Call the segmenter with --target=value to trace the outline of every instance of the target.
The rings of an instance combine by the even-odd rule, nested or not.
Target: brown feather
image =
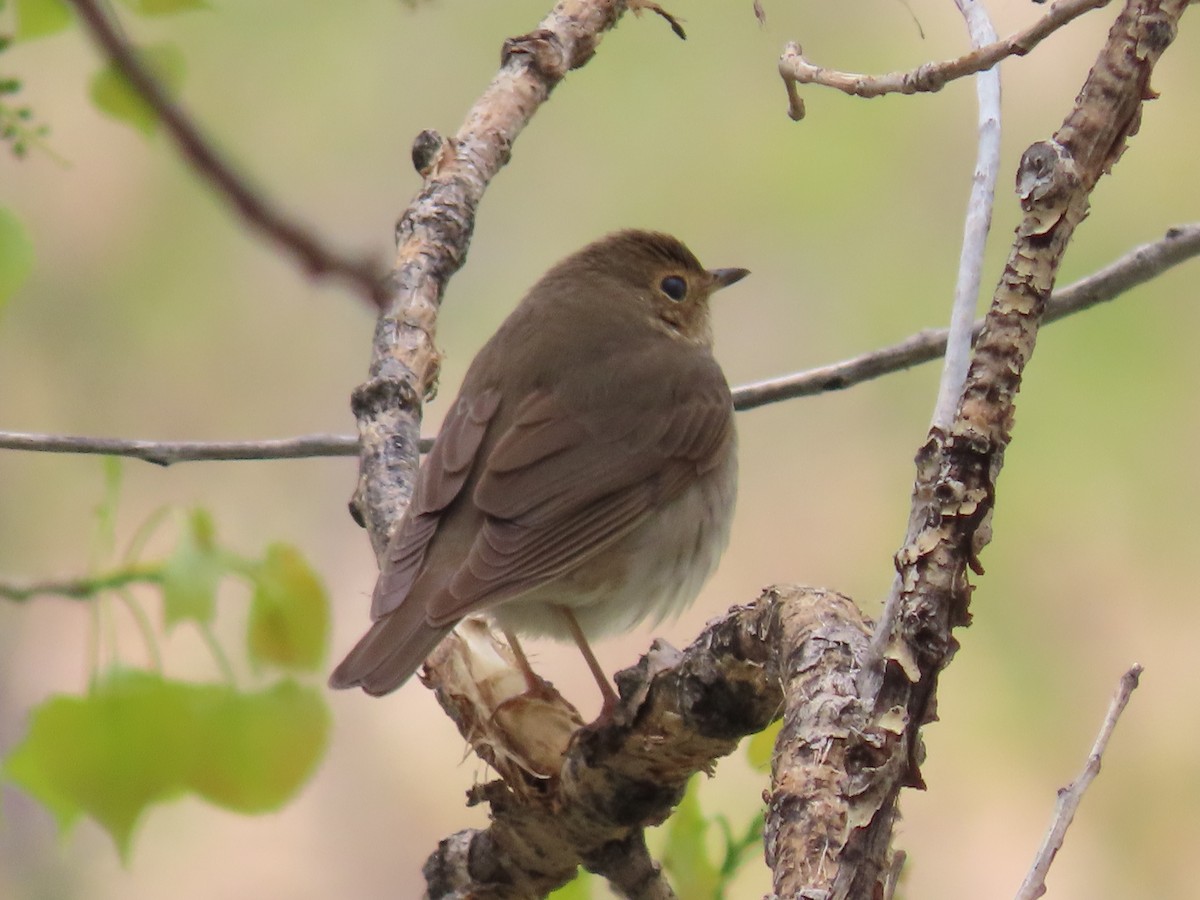
[[[400,686],[461,617],[477,611],[539,604],[585,602],[610,584],[623,604],[643,602],[645,610],[615,610],[614,621],[628,622],[690,602],[725,544],[735,484],[733,414],[730,392],[711,350],[707,295],[744,274],[741,269],[707,272],[685,246],[666,235],[625,231],[593,244],[549,270],[472,362],[459,396],[416,479],[412,501],[388,548],[372,602],[373,626],[332,675],[331,685],[383,693]],[[666,597],[664,605],[619,582],[627,568],[639,571]],[[659,287],[667,275],[684,277],[689,288],[685,303],[666,295]],[[666,530],[646,527],[664,510]],[[620,553],[642,554],[636,564],[625,566]],[[590,607],[585,622],[598,623],[601,611]]]

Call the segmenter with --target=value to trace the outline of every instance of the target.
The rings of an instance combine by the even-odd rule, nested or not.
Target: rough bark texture
[[[817,589],[778,587],[709,625],[698,639],[682,653],[658,641],[637,666],[617,674],[622,703],[614,717],[571,732],[553,773],[545,774],[548,759],[520,760],[511,748],[497,754],[496,715],[520,715],[513,707],[532,702],[531,718],[555,718],[546,711],[554,699],[493,695],[497,707],[464,702],[465,695],[478,693],[454,673],[473,667],[476,677],[481,650],[468,640],[448,640],[430,662],[440,700],[480,756],[495,766],[502,779],[477,788],[472,799],[490,803],[493,823],[486,829],[461,832],[444,841],[426,865],[430,897],[537,897],[570,880],[579,864],[604,876],[626,896],[644,898],[674,896],[645,850],[643,829],[664,821],[681,798],[692,774],[711,771],[716,760],[734,750],[742,737],[761,730],[781,713],[785,688],[806,691],[808,713],[792,716],[780,753],[785,760],[806,759],[814,764],[812,781],[825,776],[829,742],[846,740],[843,711],[854,704],[844,689],[853,687],[853,676],[832,666],[864,651],[868,631],[851,600]],[[804,815],[819,814],[834,829],[846,829],[838,809],[804,811],[806,776],[796,776],[789,787],[777,789],[772,801]],[[790,835],[797,826],[790,820],[780,830]]]
[[[1017,193],[1025,213],[979,339],[957,415],[948,432],[933,431],[916,457],[917,472],[908,537],[895,558],[899,579],[898,605],[880,659],[859,676],[862,698],[873,706],[871,725],[861,735],[862,753],[874,753],[878,764],[869,771],[878,781],[857,796],[850,815],[856,824],[843,847],[829,847],[827,876],[808,883],[799,895],[832,898],[871,898],[883,895],[898,793],[903,786],[920,786],[920,727],[935,717],[936,679],[958,648],[951,629],[970,623],[968,570],[980,574],[979,553],[990,540],[996,485],[1014,420],[1014,400],[1035,344],[1041,318],[1066,248],[1076,228],[1087,214],[1089,194],[1100,177],[1111,169],[1140,123],[1141,104],[1155,95],[1148,89],[1152,67],[1173,38],[1187,0],[1131,0],[1119,15],[1073,109],[1052,139],[1032,145],[1022,158],[1017,177]],[[786,871],[775,870],[779,895],[796,896]]]
[[[397,224],[397,252],[388,284],[388,304],[377,321],[369,380],[357,388],[351,400],[361,441],[359,482],[350,506],[353,516],[368,529],[377,557],[385,550],[391,530],[408,503],[417,465],[421,402],[435,391],[440,357],[435,345],[436,316],[447,281],[464,263],[473,229],[476,209],[489,182],[509,160],[515,139],[566,73],[591,59],[603,34],[614,26],[626,8],[623,0],[561,0],[533,32],[505,41],[500,70],[469,112],[457,135],[446,139],[430,131],[419,134],[413,148],[413,162],[426,181]]]
[[[934,430],[919,452],[909,531],[896,560],[899,592],[881,633],[868,644],[863,619],[848,599],[822,591],[778,588],[713,624],[682,654],[658,643],[638,666],[617,676],[623,701],[613,718],[577,729],[578,715],[550,690],[529,698],[511,690],[502,651],[494,680],[455,680],[454,672],[478,673],[470,640],[446,642],[430,664],[428,679],[466,738],[502,778],[473,791],[473,802],[489,802],[493,821],[487,829],[461,832],[445,840],[425,865],[430,897],[519,898],[541,896],[570,879],[579,863],[605,876],[627,897],[671,897],[670,888],[645,850],[642,830],[667,818],[693,772],[709,770],[716,759],[783,712],[785,720],[774,762],[765,838],[778,898],[872,898],[885,896],[894,870],[890,844],[900,788],[920,785],[920,727],[933,718],[937,678],[957,648],[951,629],[969,623],[970,570],[980,573],[978,555],[989,540],[996,481],[1011,434],[1015,399],[1064,250],[1087,209],[1089,192],[1137,130],[1153,64],[1170,42],[1187,0],[1131,0],[1120,16],[1070,115],[1053,139],[1031,146],[1021,161],[1017,187],[1025,216],[980,336],[958,413],[948,430]],[[427,184],[398,225],[399,249],[390,287],[392,304],[379,321],[370,380],[354,394],[363,447],[360,484],[353,505],[381,553],[415,471],[420,402],[437,380],[434,320],[445,282],[464,260],[477,203],[488,181],[506,160],[513,139],[564,73],[586,61],[625,8],[623,2],[561,2],[537,31],[507,43],[501,70],[454,139],[423,133],[413,150]]]

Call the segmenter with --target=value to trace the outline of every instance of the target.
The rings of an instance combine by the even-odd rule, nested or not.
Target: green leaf
[[[548,895],[548,900],[591,900],[592,895],[591,886],[594,877],[584,869],[578,869],[576,877],[572,881]]]
[[[153,135],[159,124],[158,116],[135,91],[126,79],[110,62],[92,78],[90,94],[95,105],[104,113],[137,129],[148,137]],[[176,46],[168,44],[161,44],[139,49],[138,54],[141,60],[166,87],[170,93],[175,93],[182,83],[185,67],[183,55]]]
[[[328,709],[319,691],[287,679],[262,692],[241,694],[226,686],[208,686],[196,695],[192,713],[204,725],[203,736],[198,735],[203,752],[196,754],[189,776],[189,786],[208,801],[241,814],[274,811],[286,803],[312,774],[326,747],[330,721]]]
[[[243,694],[226,685],[193,684],[167,680],[158,675],[138,670],[116,670],[97,682],[88,696],[56,696],[33,711],[27,736],[4,760],[3,774],[50,809],[64,832],[83,814],[90,815],[111,834],[123,859],[128,859],[133,833],[146,808],[189,791],[225,808],[248,814],[277,809],[290,799],[312,773],[327,744],[330,714],[318,692],[286,680],[262,692]]]
[[[21,222],[9,209],[0,206],[0,311],[2,311],[7,301],[24,282],[32,270],[34,258],[33,246]]]
[[[127,857],[134,828],[146,805],[173,797],[183,790],[190,737],[198,737],[177,691],[154,674],[119,671],[97,683],[93,691],[85,697],[61,696],[52,698],[33,711],[28,735],[6,758],[3,772],[52,811],[64,833],[83,812],[90,815],[111,834],[123,858]]]
[[[265,560],[250,571],[255,587],[248,627],[248,649],[251,660],[274,665],[285,670],[310,671],[322,665],[326,653],[330,630],[330,616],[328,599],[321,581],[296,549],[286,545],[276,544],[268,547]]]
[[[192,10],[209,9],[209,4],[204,0],[122,0],[123,4],[136,13],[145,16],[153,16],[168,15]]]
[[[220,578],[227,570],[227,566],[216,545],[215,528],[209,513],[197,507],[189,515],[178,545],[163,567],[164,624],[169,628],[181,621],[189,620],[204,624],[210,623],[214,619],[217,584]]]
[[[71,24],[72,18],[70,9],[63,0],[16,0],[15,5],[17,25],[14,37],[20,42],[50,35],[63,30]]]
[[[747,742],[747,756],[750,763],[755,769],[765,772],[769,770],[773,756],[775,744],[782,725],[782,718],[770,725],[762,731],[752,736]]]
[[[692,780],[683,799],[666,824],[666,843],[662,855],[663,865],[669,871],[671,883],[680,897],[718,897],[722,881],[719,871],[709,859],[705,836],[710,825],[701,812],[698,796],[700,777],[696,776]]]

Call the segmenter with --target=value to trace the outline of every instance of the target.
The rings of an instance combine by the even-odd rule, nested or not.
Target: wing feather
[[[488,428],[499,407],[500,392],[490,388],[471,398],[461,397],[448,415],[434,445],[418,473],[411,502],[390,543],[384,567],[373,593],[371,615],[376,620],[394,611],[409,593],[421,570],[430,542],[437,530],[443,512],[458,496],[468,479]]]
[[[553,391],[536,391],[515,411],[512,425],[497,437],[473,492],[474,503],[484,515],[483,523],[458,571],[431,603],[427,620],[436,625],[451,622],[477,609],[509,599],[559,577],[636,528],[652,512],[675,497],[720,460],[733,438],[732,405],[727,385],[714,361],[677,403],[672,392],[664,392],[660,410],[634,417],[645,424],[641,429],[628,428],[629,408],[614,403],[610,415],[598,414],[594,404],[585,416],[566,408]]]

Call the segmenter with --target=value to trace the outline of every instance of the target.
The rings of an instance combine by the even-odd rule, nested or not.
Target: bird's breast
[[[499,625],[521,634],[572,640],[564,619],[546,608],[550,604],[570,607],[583,631],[589,638],[626,631],[645,621],[655,623],[684,611],[693,602],[714,570],[729,541],[737,484],[736,442],[731,440],[723,459],[623,537],[554,580],[488,610]]]

